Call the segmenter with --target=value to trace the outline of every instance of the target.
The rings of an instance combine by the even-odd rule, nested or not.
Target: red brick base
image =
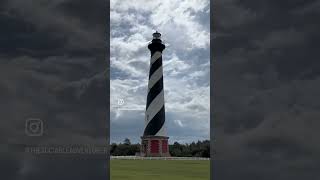
[[[142,139],[141,146],[141,156],[150,157],[168,157],[170,156],[168,142],[169,137],[157,136],[144,136],[140,138]]]

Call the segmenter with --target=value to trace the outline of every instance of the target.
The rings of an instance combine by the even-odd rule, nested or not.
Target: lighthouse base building
[[[168,142],[169,137],[159,136],[145,136],[141,137],[142,141],[141,150],[141,154],[142,156],[151,157],[168,157],[170,156]]]
[[[165,111],[164,96],[163,79],[162,56],[162,52],[165,48],[165,44],[162,44],[161,38],[161,33],[155,32],[157,33],[153,33],[153,38],[152,42],[148,46],[149,51],[150,49],[151,54],[149,75],[147,99],[145,115],[145,124],[143,136],[141,138],[141,150],[140,154],[143,156],[152,157],[165,157],[170,156],[169,149],[168,141],[169,137],[166,136],[165,119]]]

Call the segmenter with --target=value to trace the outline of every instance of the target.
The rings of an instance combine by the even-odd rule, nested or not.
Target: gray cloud
[[[15,1],[1,1],[0,16],[1,32],[0,49],[0,95],[1,99],[0,108],[1,115],[0,128],[1,154],[1,168],[4,169],[3,179],[56,179],[58,175],[60,179],[107,179],[107,157],[97,157],[93,155],[88,157],[67,155],[62,157],[52,154],[41,157],[37,155],[33,156],[29,153],[24,153],[23,146],[40,145],[65,145],[76,144],[91,145],[95,144],[104,145],[108,144],[107,134],[108,126],[107,122],[108,102],[107,74],[106,47],[107,2],[98,0],[89,3],[82,1],[65,0],[52,2],[35,0],[27,2]],[[29,118],[40,118],[43,122],[44,128],[43,137],[30,137],[25,134],[25,121]]]
[[[315,15],[320,15],[313,11],[302,13],[296,13],[316,5],[313,1],[292,1],[288,2],[270,1],[243,1],[216,1],[215,6],[216,11],[212,20],[214,33],[218,34],[213,38],[213,58],[214,86],[213,126],[213,136],[216,141],[214,148],[216,152],[214,162],[213,174],[214,178],[233,179],[289,179],[313,178],[318,177],[317,172],[314,168],[318,165],[319,158],[318,154],[319,148],[315,140],[319,134],[316,129],[317,125],[319,102],[319,66],[315,41],[319,40],[319,36],[316,32],[317,26]],[[226,24],[220,23],[221,20],[239,16],[239,19],[235,18]],[[237,10],[243,10],[242,14]]]

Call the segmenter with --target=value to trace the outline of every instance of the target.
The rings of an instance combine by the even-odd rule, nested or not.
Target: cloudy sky
[[[48,147],[55,145],[62,146],[73,144],[91,145],[95,144],[106,145],[108,141],[107,123],[108,101],[107,77],[105,71],[108,66],[106,59],[109,55],[106,51],[106,10],[107,2],[99,0],[88,1],[84,0],[68,0],[50,1],[36,0],[30,1],[8,0],[0,0],[0,97],[1,101],[0,106],[0,159],[1,179],[13,180],[18,179],[107,179],[107,164],[106,156],[95,158],[91,157],[50,154],[42,157],[28,153],[24,153],[24,146],[42,145]],[[27,118],[37,118],[43,122],[43,136],[32,137],[25,134]]]
[[[294,0],[290,1],[268,0],[253,1],[249,0],[213,0],[213,12],[212,21],[214,37],[211,44],[213,56],[213,97],[214,101],[213,112],[213,125],[215,140],[213,147],[216,152],[212,167],[214,179],[257,179],[261,180],[268,179],[319,179],[319,171],[315,168],[319,166],[320,159],[319,154],[320,148],[318,139],[319,135],[320,81],[319,45],[320,39],[319,32],[320,0]]]
[[[110,121],[111,127],[111,142],[118,142],[127,137],[134,142],[139,142],[143,132],[144,122],[144,115],[147,93],[148,74],[149,70],[150,52],[147,48],[148,42],[152,41],[152,35],[156,30],[162,33],[162,39],[167,47],[163,53],[164,80],[166,115],[166,126],[170,142],[176,141],[183,142],[190,142],[209,138],[210,128],[209,116],[210,112],[210,77],[210,0],[185,0],[181,1],[161,0],[152,1],[146,0],[133,1],[125,0],[111,0],[110,7],[110,38],[110,89],[111,117]],[[118,99],[123,99],[124,103],[119,110]]]

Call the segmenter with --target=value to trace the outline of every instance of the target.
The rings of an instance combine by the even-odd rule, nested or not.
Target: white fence
[[[149,157],[133,156],[110,156],[110,159],[115,159],[132,160],[210,160],[210,158],[194,157]]]

